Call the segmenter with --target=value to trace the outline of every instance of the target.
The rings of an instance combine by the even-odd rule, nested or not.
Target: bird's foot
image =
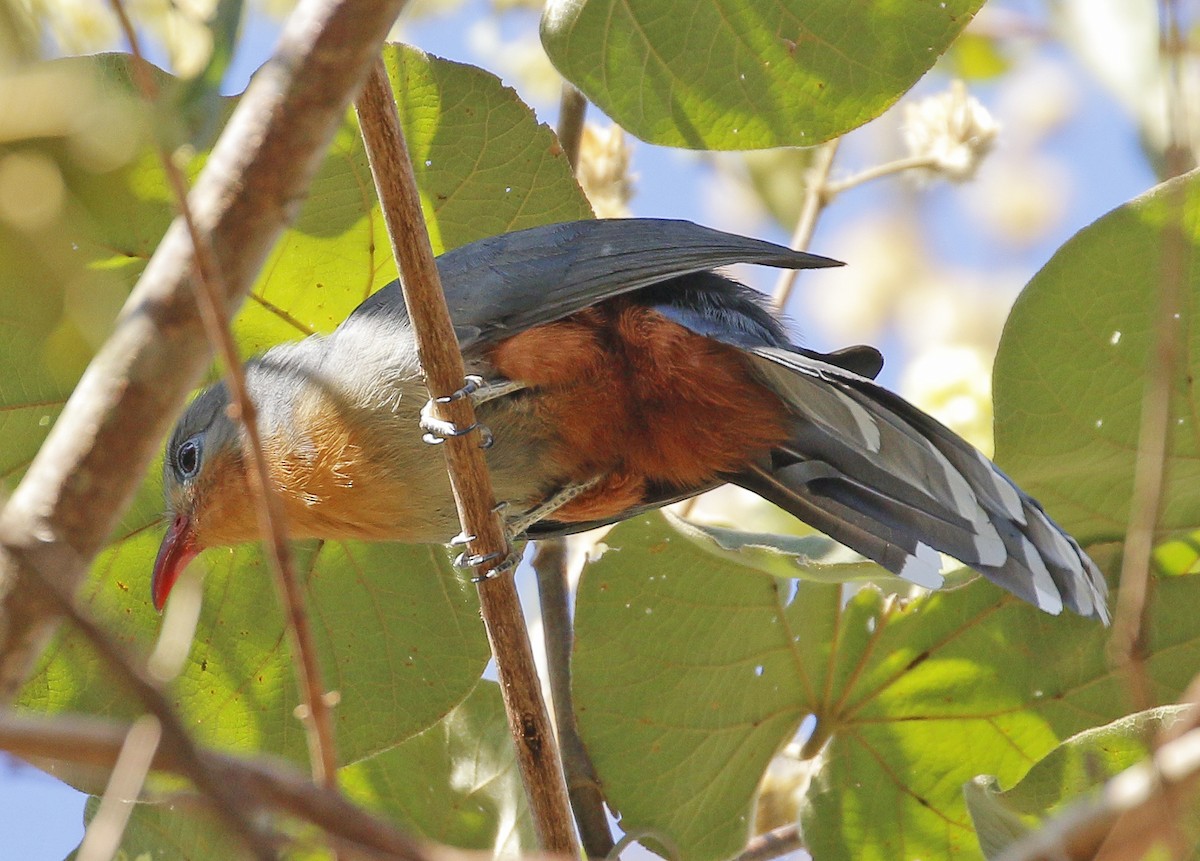
[[[476,573],[470,580],[477,583],[496,578],[516,568],[522,555],[515,547],[515,543],[523,539],[527,530],[537,523],[548,518],[567,504],[595,486],[602,480],[604,476],[597,476],[585,481],[565,486],[555,493],[550,498],[522,514],[505,522],[505,550],[483,554],[470,554],[465,551],[457,555],[453,563],[458,569],[469,570],[489,565],[482,573]],[[451,546],[464,546],[477,539],[475,535],[461,533],[450,540]],[[498,514],[508,507],[508,503],[501,501],[493,510]]]
[[[478,569],[485,565],[489,566],[481,573],[477,573],[469,579],[475,584],[496,578],[516,568],[520,561],[522,554],[516,550],[512,542],[507,536],[505,550],[486,554],[474,554],[460,553],[455,559],[453,563],[457,568],[464,570]]]
[[[497,577],[514,569],[520,561],[521,553],[515,550],[514,542],[519,536],[506,526],[504,531],[505,539],[505,550],[482,555],[463,552],[457,555],[453,563],[460,570],[471,570],[493,561],[498,561],[498,564],[490,567],[484,572],[471,577],[471,582],[477,583]],[[477,539],[477,535],[464,533],[457,535],[449,541],[451,546],[466,546]],[[493,513],[501,513],[509,506],[508,502],[502,501],[494,506]]]
[[[420,426],[424,430],[423,441],[429,444],[441,444],[448,438],[466,435],[478,430],[481,436],[480,448],[489,448],[494,442],[494,436],[488,427],[478,422],[462,427],[434,416],[434,404],[446,404],[466,398],[470,398],[474,407],[526,388],[523,384],[509,380],[486,381],[478,375],[467,375],[462,387],[449,395],[430,399],[422,408],[420,416]]]

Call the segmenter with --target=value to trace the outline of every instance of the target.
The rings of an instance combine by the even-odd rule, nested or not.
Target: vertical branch
[[[1153,339],[1147,360],[1132,492],[1112,636],[1109,645],[1109,658],[1125,673],[1132,701],[1138,711],[1152,706],[1153,697],[1145,667],[1147,626],[1153,582],[1150,568],[1163,491],[1170,433],[1170,402],[1180,357],[1186,280],[1189,267],[1190,242],[1184,232],[1185,188],[1178,184],[1167,195],[1168,216],[1163,224],[1156,307],[1153,319]],[[1162,53],[1167,72],[1168,142],[1165,160],[1169,176],[1178,176],[1188,168],[1189,150],[1186,144],[1187,108],[1182,92],[1181,65],[1184,47],[1174,3],[1168,1],[1161,6]]]
[[[581,142],[587,105],[587,101],[582,92],[569,82],[564,80],[560,100],[560,111],[556,134],[573,171],[577,170]]]
[[[565,539],[538,540],[533,565],[537,578],[549,685],[569,799],[587,858],[603,858],[611,855],[614,845],[605,809],[605,802],[601,782],[579,733],[573,706],[570,663],[573,641],[573,628],[570,609]]]
[[[841,138],[836,138],[818,148],[813,157],[813,161],[806,178],[802,208],[793,232],[790,247],[796,250],[806,250],[810,244],[820,215],[833,195],[828,188],[829,177]],[[789,298],[798,274],[798,270],[783,270],[778,277],[772,298],[772,305],[778,311],[783,309]]]
[[[598,776],[578,732],[572,699],[570,661],[573,644],[573,626],[569,604],[569,589],[565,538],[538,540],[532,564],[538,581],[539,606],[543,625],[543,641],[547,659],[547,678],[571,809],[587,856],[591,858],[608,857],[612,852],[614,844],[605,809],[605,801]],[[556,132],[573,172],[578,173],[581,143],[588,100],[572,83],[563,80],[559,118]]]
[[[383,61],[376,61],[356,105],[366,148],[402,282],[404,296],[427,385],[433,396],[449,395],[463,385],[465,371],[430,245],[410,160]],[[518,760],[540,842],[545,850],[579,858],[558,753],[543,700],[513,577],[503,576],[479,582],[481,609],[500,678],[502,692]],[[450,438],[442,445],[464,534],[473,537],[469,546],[473,555],[504,554],[509,545],[495,507],[494,494],[477,433]],[[471,399],[462,398],[446,404],[435,403],[437,417],[465,427],[475,422]]]

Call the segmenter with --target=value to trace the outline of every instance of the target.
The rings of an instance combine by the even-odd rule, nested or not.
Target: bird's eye
[[[175,466],[176,473],[180,480],[187,480],[195,477],[199,469],[201,453],[201,447],[198,439],[193,438],[182,443],[176,451]]]

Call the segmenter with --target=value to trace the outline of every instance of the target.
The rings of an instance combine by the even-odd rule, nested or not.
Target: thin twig
[[[463,385],[465,371],[430,245],[411,164],[384,64],[377,60],[355,105],[402,282],[404,295],[428,389],[434,397],[449,395]],[[541,845],[544,850],[580,857],[557,749],[542,694],[513,577],[502,576],[479,581],[481,610],[494,655],[518,761]],[[477,433],[451,438],[442,444],[464,536],[473,536],[469,552],[483,556],[507,553],[508,542],[496,510],[494,493]],[[436,417],[466,427],[474,423],[474,411],[468,397],[435,405]],[[488,567],[486,562],[476,569],[482,576]]]
[[[818,219],[833,195],[829,190],[829,177],[841,138],[835,138],[822,146],[814,153],[813,161],[806,175],[802,207],[789,246],[796,250],[806,250],[811,242]],[[797,270],[783,270],[778,277],[772,298],[773,306],[778,313],[786,306],[798,274]]]
[[[924,155],[916,155],[902,158],[866,169],[845,179],[826,183],[824,191],[829,199],[858,186],[883,177],[916,169],[935,169],[938,165],[938,160],[932,156]]]
[[[246,432],[242,435],[243,450],[253,467],[247,476],[268,558],[284,606],[292,648],[292,663],[304,707],[301,712],[314,780],[330,787],[336,786],[337,757],[331,706],[326,697],[316,648],[308,618],[304,591],[297,580],[282,502],[271,478],[258,429],[257,411],[247,392],[243,367],[233,338],[230,317],[222,298],[226,291],[208,236],[198,228],[188,201],[187,179],[162,143],[157,144],[158,155],[194,249],[197,278],[193,281],[200,313],[207,336],[221,359],[233,407]],[[121,0],[110,0],[134,56],[134,77],[145,101],[156,104],[159,93],[141,52],[138,38]]]
[[[573,171],[577,169],[587,105],[587,100],[579,89],[565,79],[562,84],[559,118],[556,131],[559,142]]]
[[[1153,582],[1149,571],[1160,513],[1168,453],[1172,388],[1177,384],[1183,326],[1183,306],[1191,245],[1184,229],[1186,187],[1178,183],[1166,194],[1167,217],[1163,225],[1157,299],[1153,321],[1153,339],[1147,359],[1130,509],[1109,656],[1124,673],[1135,710],[1143,710],[1153,705],[1151,685],[1145,666],[1148,619]],[[1167,69],[1168,137],[1166,161],[1170,175],[1179,175],[1187,169],[1188,151],[1184,137],[1188,122],[1180,75],[1182,41],[1172,2],[1163,4],[1163,47]]]
[[[0,547],[0,702],[13,698],[55,626],[55,615],[26,583],[45,557],[57,560],[51,574],[66,592],[75,590],[95,554],[104,546],[140,484],[173,417],[207,365],[210,348],[189,282],[195,267],[192,242],[181,219],[176,219],[159,245],[126,304],[113,333],[94,358],[0,517],[6,541]],[[236,308],[284,226],[294,217],[308,181],[344,115],[349,99],[395,18],[401,0],[302,0],[286,25],[275,55],[254,77],[213,150],[190,196],[195,223],[209,235],[226,288],[225,304]]]
[[[587,858],[605,858],[613,851],[614,844],[605,809],[605,800],[601,782],[580,735],[575,717],[571,687],[570,659],[573,641],[572,621],[570,612],[566,546],[564,538],[538,540],[532,564],[536,573],[547,663],[547,673],[568,795]]]
[[[799,827],[795,824],[789,824],[751,838],[746,847],[733,861],[769,861],[804,847]]]

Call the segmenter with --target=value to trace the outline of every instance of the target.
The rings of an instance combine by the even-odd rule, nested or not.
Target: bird
[[[534,539],[564,535],[619,521],[728,483],[746,488],[905,580],[931,590],[942,584],[943,553],[1044,611],[1109,620],[1105,578],[1081,547],[987,457],[939,422],[875,381],[884,361],[876,349],[860,345],[825,354],[797,346],[760,294],[719,270],[739,262],[793,270],[842,266],[835,260],[679,220],[632,218],[586,220],[542,226],[483,239],[439,255],[439,273],[470,381],[460,393],[473,397],[493,484],[511,533]],[[245,364],[246,389],[257,410],[262,447],[293,538],[448,544],[459,524],[443,458],[429,443],[465,430],[433,421],[412,328],[397,281],[368,296],[333,332],[275,346]],[[253,541],[258,537],[239,423],[231,416],[229,390],[219,381],[192,399],[168,439],[162,467],[168,526],[154,564],[151,599],[160,612],[183,567],[204,548]]]

